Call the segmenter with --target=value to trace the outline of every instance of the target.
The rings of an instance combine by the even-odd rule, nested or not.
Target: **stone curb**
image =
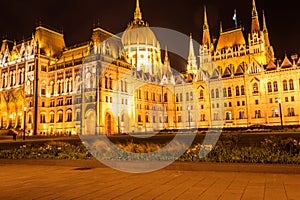
[[[255,173],[260,173],[283,174],[300,174],[300,165],[272,164],[259,164],[237,163],[214,163],[206,162],[208,163],[202,162],[175,162],[163,169],[165,170],[186,171],[190,171],[199,172],[203,171],[226,172],[232,172]],[[29,165],[52,166],[60,166],[65,167],[84,168],[82,169],[91,168],[106,168],[108,167],[101,163],[97,160],[45,160],[39,159],[35,160],[27,159],[16,160],[10,159],[0,159],[0,168],[2,164],[3,165]]]

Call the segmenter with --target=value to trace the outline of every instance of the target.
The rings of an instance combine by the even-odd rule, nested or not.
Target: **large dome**
[[[149,28],[148,24],[143,22],[144,21],[140,21],[138,22],[134,22],[128,25],[127,29],[125,31],[122,36],[122,42],[124,46],[131,46],[137,44],[146,44],[156,46],[157,44],[157,39],[155,35],[151,29]]]

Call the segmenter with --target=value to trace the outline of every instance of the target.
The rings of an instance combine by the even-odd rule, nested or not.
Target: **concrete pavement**
[[[142,174],[130,174],[117,171],[107,168],[95,160],[82,161],[28,160],[0,160],[0,199],[227,199],[231,200],[238,199],[258,199],[285,200],[300,199],[300,166],[276,165],[223,164],[207,163],[176,163],[162,170],[150,173]]]

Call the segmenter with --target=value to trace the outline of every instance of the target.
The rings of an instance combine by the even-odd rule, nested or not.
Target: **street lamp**
[[[191,129],[190,115],[190,109],[191,109],[189,105],[188,108],[188,119],[189,125],[189,129]]]
[[[118,135],[120,135],[120,113],[118,113]]]
[[[24,107],[24,121],[23,119],[24,123],[24,129],[23,136],[23,140],[25,140],[26,128],[26,109],[28,108]]]
[[[280,115],[281,129],[283,129],[283,125],[282,112],[282,108],[281,99],[279,98],[278,97],[277,101],[279,104]]]

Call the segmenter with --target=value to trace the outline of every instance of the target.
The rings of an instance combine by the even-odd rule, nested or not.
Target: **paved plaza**
[[[296,166],[229,164],[199,163],[176,163],[162,170],[150,173],[142,174],[131,174],[121,172],[107,168],[95,160],[81,161],[60,161],[0,160],[0,199],[226,199],[233,200],[237,199],[250,200],[256,199],[287,200],[296,200],[300,199],[300,167]]]

